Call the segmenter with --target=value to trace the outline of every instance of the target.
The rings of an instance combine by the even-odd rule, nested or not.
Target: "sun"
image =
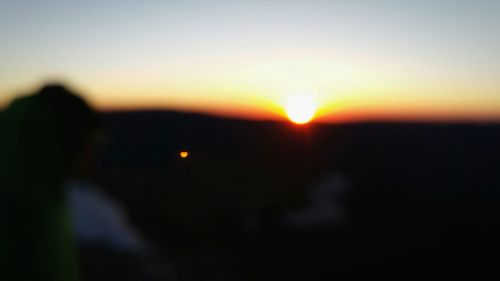
[[[285,109],[289,119],[293,122],[297,124],[306,124],[312,120],[316,112],[316,105],[311,97],[306,95],[295,95],[290,97],[287,101],[285,105]]]

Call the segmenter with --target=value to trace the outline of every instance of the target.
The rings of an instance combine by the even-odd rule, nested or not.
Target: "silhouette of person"
[[[78,273],[75,247],[71,230],[64,186],[67,178],[84,169],[88,161],[85,155],[95,142],[95,134],[101,127],[98,115],[79,97],[60,85],[46,85],[35,94],[16,99],[5,111],[2,116],[2,132],[0,150],[0,280],[37,280],[66,281],[78,279]]]

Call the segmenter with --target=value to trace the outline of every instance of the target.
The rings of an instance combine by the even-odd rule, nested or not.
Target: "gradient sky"
[[[255,118],[281,116],[286,98],[296,93],[310,94],[320,106],[320,114],[324,120],[341,120],[373,118],[500,120],[500,0],[442,1],[386,1],[382,0],[350,1],[295,0],[213,1],[115,1],[95,0],[77,1],[1,0],[0,5],[0,104],[5,104],[17,94],[35,89],[47,80],[65,81],[84,95],[97,107],[104,110],[120,108],[169,108],[193,110]]]

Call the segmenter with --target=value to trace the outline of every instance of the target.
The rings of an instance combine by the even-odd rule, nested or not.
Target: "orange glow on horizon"
[[[204,96],[194,91],[168,91],[168,89],[148,90],[148,94],[140,95],[140,90],[128,91],[123,96],[109,89],[110,94],[106,96],[107,91],[96,88],[82,89],[76,86],[76,92],[81,94],[96,109],[103,112],[116,111],[140,111],[145,110],[174,111],[210,115],[226,118],[244,119],[249,120],[291,121],[297,124],[305,124],[313,120],[318,123],[396,122],[500,122],[500,116],[498,109],[499,96],[492,91],[485,91],[489,98],[482,100],[466,95],[470,90],[454,91],[453,99],[444,95],[444,91],[440,91],[417,95],[425,89],[411,91],[403,87],[395,88],[386,87],[385,91],[380,90],[382,86],[374,85],[355,89],[321,89],[313,87],[293,87],[297,89],[307,89],[306,94],[298,96],[307,96],[310,101],[300,101],[290,105],[295,96],[285,96],[295,89],[259,88],[249,90],[243,87],[223,90],[206,90],[210,95]],[[5,97],[0,103],[4,107],[8,105],[12,99]],[[32,90],[27,88],[25,92],[34,92],[37,88]],[[184,94],[182,99],[177,92]],[[211,94],[218,91],[218,95]]]
[[[187,151],[181,151],[179,154],[180,157],[183,158],[187,158],[189,156],[189,152]]]
[[[385,122],[500,122],[500,118],[497,113],[492,110],[478,112],[462,110],[455,110],[452,108],[437,110],[423,106],[417,106],[398,109],[398,108],[378,106],[355,106],[355,104],[343,104],[328,108],[319,107],[310,121],[314,119],[314,122],[321,123],[350,123],[378,121]],[[129,111],[152,110],[170,110],[182,112],[202,114],[210,115],[225,118],[232,118],[249,120],[292,121],[285,109],[276,107],[268,110],[262,108],[213,106],[208,107],[194,107],[181,106],[177,107],[165,105],[148,105],[141,106],[129,104],[123,104],[112,106],[96,106],[101,111]]]

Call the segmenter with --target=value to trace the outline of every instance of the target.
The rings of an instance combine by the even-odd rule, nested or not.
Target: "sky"
[[[47,81],[61,81],[70,85],[101,110],[153,108],[198,111],[247,118],[283,119],[283,106],[289,97],[298,94],[311,96],[319,107],[318,119],[328,122],[369,119],[415,119],[500,121],[500,0],[469,0],[375,1],[274,0],[166,1],[95,0],[77,1],[0,0],[0,105],[6,105],[14,96],[32,91]]]

